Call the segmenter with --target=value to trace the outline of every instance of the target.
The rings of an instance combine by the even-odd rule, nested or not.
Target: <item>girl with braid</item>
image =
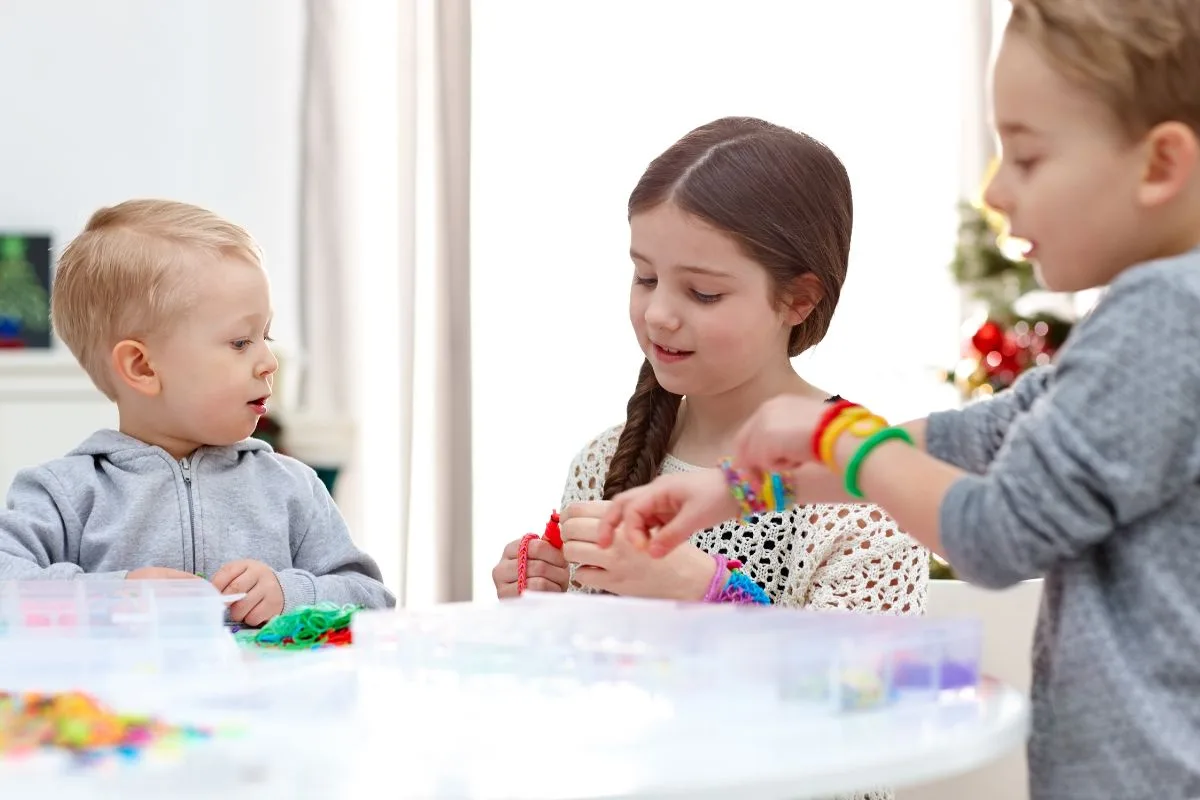
[[[562,501],[562,552],[543,540],[527,543],[526,586],[532,591],[587,591],[648,598],[748,602],[914,615],[924,611],[928,555],[875,506],[856,504],[799,505],[695,532],[687,543],[658,560],[618,540],[606,549],[596,544],[599,523],[614,496],[663,475],[708,469],[731,451],[739,428],[764,401],[782,393],[823,400],[837,399],[799,377],[790,361],[825,337],[846,276],[852,229],[851,187],[845,167],[828,147],[808,136],[754,118],[724,118],[694,129],[651,163],[628,199],[632,269],[629,310],[632,325],[645,357],[623,424],[602,432],[579,452],[571,465]],[[492,574],[499,597],[516,596],[520,539],[509,544]]]

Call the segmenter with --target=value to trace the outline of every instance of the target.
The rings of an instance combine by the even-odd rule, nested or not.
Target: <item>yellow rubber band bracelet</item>
[[[832,463],[833,447],[836,441],[849,425],[860,419],[870,416],[870,411],[860,406],[853,406],[844,409],[827,424],[822,434],[819,446],[819,453],[822,463],[834,468]]]

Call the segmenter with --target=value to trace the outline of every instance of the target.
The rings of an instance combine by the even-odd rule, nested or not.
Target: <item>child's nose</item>
[[[656,292],[647,306],[645,314],[646,324],[652,328],[671,330],[678,327],[678,316],[667,299],[660,294]]]
[[[258,374],[263,377],[274,374],[277,370],[279,365],[278,359],[272,351],[268,350],[266,358],[259,364]]]

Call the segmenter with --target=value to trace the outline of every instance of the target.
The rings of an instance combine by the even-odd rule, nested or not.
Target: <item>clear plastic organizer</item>
[[[580,595],[526,597],[496,604],[447,604],[424,610],[359,612],[351,623],[357,658],[401,673],[410,681],[513,684],[537,682],[549,689],[622,683],[656,696],[703,696],[737,686],[740,700],[836,712],[902,703],[933,703],[978,688],[982,642],[981,623],[972,619],[928,619],[754,606],[683,604]]]
[[[206,581],[73,580],[0,582],[0,688],[8,690],[52,690],[85,688],[111,678],[132,679],[148,673],[200,671],[236,662],[239,651],[224,626],[226,605],[215,588]]]

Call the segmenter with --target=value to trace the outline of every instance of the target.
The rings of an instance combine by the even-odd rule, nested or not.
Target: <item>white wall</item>
[[[97,207],[137,196],[169,197],[205,205],[248,227],[264,247],[274,287],[277,320],[274,332],[285,352],[297,335],[295,260],[299,85],[304,6],[299,2],[243,2],[239,0],[3,0],[0,4],[0,93],[4,108],[4,135],[0,139],[0,230],[49,231],[60,249]],[[0,483],[6,491],[12,467],[58,455],[101,423],[111,424],[111,411],[80,376],[65,349],[51,355],[0,353],[0,404]]]

